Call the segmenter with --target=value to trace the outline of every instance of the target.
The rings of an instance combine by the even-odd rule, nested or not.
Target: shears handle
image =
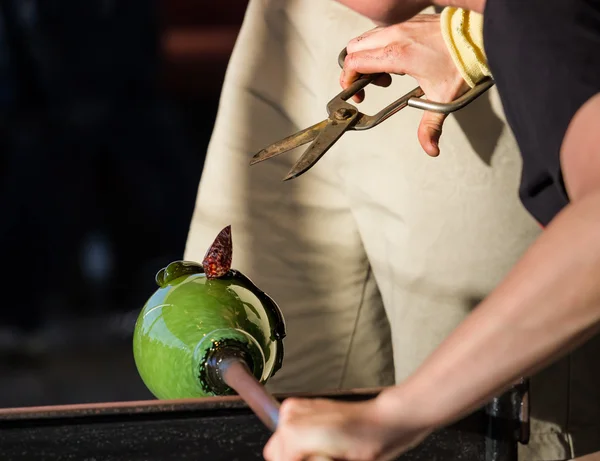
[[[464,94],[453,101],[448,103],[443,103],[432,101],[422,98],[424,94],[420,86],[413,90],[389,105],[373,116],[365,116],[361,123],[354,128],[358,130],[372,128],[406,106],[428,111],[449,114],[463,108],[472,102],[484,93],[494,85],[494,81],[490,78],[486,78],[479,83]],[[372,74],[363,76],[339,95],[343,100],[347,100],[378,78],[382,74]],[[347,50],[345,47],[338,56],[338,65],[343,68],[347,54]]]

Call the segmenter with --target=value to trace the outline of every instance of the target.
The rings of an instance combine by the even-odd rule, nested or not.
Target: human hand
[[[454,63],[443,38],[440,23],[440,14],[422,14],[405,22],[386,27],[378,27],[350,41],[347,46],[347,55],[340,78],[340,83],[343,88],[347,88],[363,74],[384,73],[374,83],[380,86],[388,86],[392,83],[390,74],[409,75],[416,79],[428,99],[438,102],[450,102],[467,91],[469,87]],[[439,155],[439,141],[446,115],[425,111],[418,129],[418,139],[425,152],[431,156]],[[355,102],[360,102],[365,98],[362,90],[354,98]]]
[[[338,402],[321,399],[286,399],[281,406],[279,426],[265,447],[264,456],[267,461],[335,460],[352,461],[389,461],[420,443],[431,431],[419,422],[419,418],[407,408],[403,415],[403,408],[394,408],[393,418],[388,415],[389,411],[384,410],[377,399],[359,403]]]

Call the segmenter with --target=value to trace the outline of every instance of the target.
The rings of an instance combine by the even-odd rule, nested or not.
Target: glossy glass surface
[[[253,361],[255,377],[264,383],[280,368],[283,356],[282,340],[285,334],[285,329],[279,309],[271,299],[257,288],[243,274],[232,270],[224,278],[208,280],[203,273],[190,273],[190,266],[178,264],[185,269],[181,272],[171,270],[171,277],[165,277],[162,270],[157,279],[162,285],[148,301],[140,313],[134,332],[134,357],[140,375],[149,390],[159,399],[171,399],[210,396],[216,395],[200,377],[205,358],[208,351],[223,344],[234,342],[247,350]]]

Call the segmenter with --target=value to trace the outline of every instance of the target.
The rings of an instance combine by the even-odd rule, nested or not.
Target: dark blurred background
[[[0,407],[133,400],[151,398],[138,377],[132,357],[131,335],[138,312],[155,288],[154,275],[164,265],[181,258],[226,66],[248,2],[241,0],[0,0],[0,234],[2,301],[0,312]]]

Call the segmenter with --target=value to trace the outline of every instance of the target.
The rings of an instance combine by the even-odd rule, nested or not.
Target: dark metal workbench
[[[233,397],[197,400],[173,401],[151,401],[8,409],[0,410],[0,451],[2,460],[84,460],[91,461],[112,460],[145,461],[182,460],[241,461],[262,459],[262,449],[270,434],[240,399]],[[420,446],[399,458],[405,461],[516,461],[517,442],[514,431],[496,429],[507,425],[494,423],[488,408],[475,413],[452,426],[434,433]],[[347,400],[360,400],[374,397],[378,391],[364,391],[335,393],[318,396]]]

